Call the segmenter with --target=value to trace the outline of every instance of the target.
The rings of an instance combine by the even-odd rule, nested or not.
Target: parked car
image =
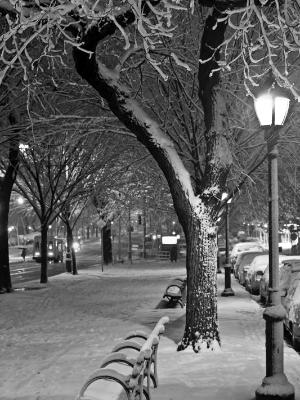
[[[244,269],[246,271],[245,276],[245,280],[244,285],[249,292],[253,294],[258,294],[259,292],[259,282],[268,265],[269,261],[269,255],[267,254],[262,255],[255,256],[248,268],[246,265]]]
[[[265,304],[267,301],[268,296],[269,278],[269,268],[267,268],[264,273],[260,281],[259,293],[260,295],[260,301]],[[279,255],[279,271],[283,267],[284,263],[288,261],[291,262],[295,262],[300,261],[300,256],[283,255]]]
[[[237,257],[239,253],[247,251],[263,251],[265,250],[262,244],[258,242],[253,241],[249,241],[247,242],[241,242],[237,243],[234,245],[230,254],[230,259],[232,266],[233,269],[234,267],[235,262],[236,264]]]
[[[300,273],[300,257],[297,259],[293,259],[282,261],[279,273],[279,287],[280,291],[286,292],[289,288],[294,277],[299,271]]]
[[[280,284],[281,296],[281,300],[282,304],[286,311],[286,317],[284,321],[284,325],[285,329],[291,336],[293,346],[296,350],[300,350],[300,261],[289,262],[285,263],[280,272],[281,277]]]
[[[244,276],[244,266],[249,265],[256,256],[269,253],[259,250],[255,251],[247,251],[239,253],[237,257],[236,262],[234,265],[234,275],[240,282],[241,277]]]

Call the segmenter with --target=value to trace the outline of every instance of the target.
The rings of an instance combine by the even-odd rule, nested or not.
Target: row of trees
[[[31,121],[30,130],[16,136],[16,155],[17,163],[13,170],[15,174],[13,190],[27,200],[23,206],[28,212],[32,211],[38,219],[41,233],[41,283],[47,283],[47,238],[49,226],[59,217],[66,226],[67,238],[67,253],[71,253],[72,265],[67,263],[66,267],[69,272],[77,273],[76,256],[72,245],[74,228],[83,212],[88,209],[89,215],[104,233],[104,239],[110,241],[110,229],[106,229],[112,219],[122,213],[132,198],[136,199],[151,188],[152,196],[157,197],[157,192],[163,193],[165,183],[160,173],[149,162],[149,157],[137,144],[135,139],[118,124],[114,117],[91,118],[78,102],[71,90],[55,92],[54,100],[47,98],[47,105],[58,109],[59,113],[44,118],[39,114],[35,120]],[[5,236],[1,244],[4,256],[0,262],[0,286],[9,291],[11,287],[8,259],[8,242]],[[5,184],[2,190],[7,192],[7,206],[2,215],[7,221],[2,224],[3,234],[7,236],[7,223],[9,198],[12,188]],[[2,149],[1,168],[4,174],[6,166],[12,167],[12,163],[5,160],[5,144],[3,143]],[[77,104],[79,114],[76,120],[69,117],[69,101],[73,109]],[[109,253],[103,255],[106,262],[112,261]],[[80,96],[79,103],[85,100],[86,92]],[[63,101],[59,104],[59,97],[63,95]],[[8,144],[11,138],[7,133]],[[96,128],[101,122],[101,129]]]

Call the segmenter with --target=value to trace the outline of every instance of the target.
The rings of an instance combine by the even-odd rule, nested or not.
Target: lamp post
[[[129,203],[128,214],[128,259],[132,265],[132,235],[131,216],[131,202]]]
[[[225,286],[223,291],[220,295],[224,297],[233,296],[236,295],[231,287],[231,266],[229,258],[229,204],[230,204],[232,200],[231,198],[227,200],[228,196],[228,194],[223,192],[222,196],[222,200],[226,200],[225,217],[225,263],[224,267],[225,273]]]
[[[286,95],[286,91],[275,84],[274,79],[268,87],[266,92],[262,92],[255,100],[254,104],[256,113],[261,126],[266,127],[265,134],[265,139],[267,143],[268,165],[269,220],[269,293],[268,304],[263,314],[266,324],[266,375],[261,384],[256,391],[256,400],[268,400],[272,399],[281,400],[294,400],[295,397],[294,388],[289,382],[284,373],[283,356],[283,320],[285,317],[285,310],[281,303],[279,288],[279,263],[278,230],[278,150],[277,146],[278,140],[278,126],[283,125],[289,108],[289,96]]]

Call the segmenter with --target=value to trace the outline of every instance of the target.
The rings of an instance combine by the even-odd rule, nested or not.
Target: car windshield
[[[243,254],[243,256],[241,258],[240,263],[239,263],[241,267],[246,266],[244,265],[249,265],[253,260],[256,256],[258,256],[260,252],[256,252],[256,253]]]
[[[295,272],[300,271],[300,262],[292,262],[292,271]]]
[[[253,260],[250,266],[251,269],[254,270],[263,270],[267,267],[269,259],[269,256],[267,255],[263,255],[261,256],[256,256]]]
[[[245,252],[263,252],[264,250],[262,246],[257,243],[253,242],[249,242],[251,243],[239,243],[233,247],[232,251],[231,252],[231,257],[236,257]]]
[[[250,243],[240,243],[236,245],[232,250],[238,252],[245,251],[253,249],[259,249],[263,248],[257,243],[253,242],[248,242]]]
[[[296,271],[294,273],[292,269],[292,264],[288,262],[287,262],[283,264],[283,265],[280,269],[279,274],[280,290],[284,290],[289,288],[291,284],[291,282],[295,280],[300,278],[300,273]]]

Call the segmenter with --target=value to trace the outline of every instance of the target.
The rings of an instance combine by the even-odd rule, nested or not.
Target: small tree
[[[54,135],[41,138],[37,141],[28,141],[22,152],[20,169],[16,183],[17,189],[28,201],[37,214],[41,224],[41,283],[47,283],[47,237],[48,227],[60,213],[65,212],[67,206],[70,210],[70,202],[87,197],[92,183],[105,157],[101,158],[100,154],[104,149],[99,148],[99,137],[92,139],[92,136],[78,137],[77,133],[73,134],[68,133],[63,136]],[[68,235],[70,241],[71,230],[69,229]],[[68,217],[65,221],[69,221],[69,212]]]

